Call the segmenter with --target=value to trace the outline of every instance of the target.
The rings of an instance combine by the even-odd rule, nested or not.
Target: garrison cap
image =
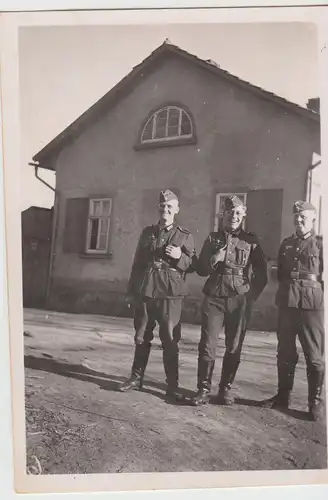
[[[300,201],[296,201],[293,206],[293,214],[296,214],[306,210],[308,210],[316,212],[316,208],[310,203],[305,201],[299,200]]]
[[[246,207],[244,203],[236,195],[232,195],[228,197],[227,197],[224,202],[224,210],[230,210],[237,207],[244,207],[242,208],[246,209]]]
[[[168,189],[167,189],[160,191],[159,199],[159,203],[167,203],[174,200],[178,201],[178,198],[175,193]]]

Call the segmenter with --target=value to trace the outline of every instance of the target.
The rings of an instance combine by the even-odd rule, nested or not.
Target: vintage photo
[[[20,189],[24,365],[26,474],[30,476],[100,474],[327,470],[324,325],[323,230],[320,97],[317,26],[312,23],[251,23],[226,24],[20,26],[18,34],[20,147]]]

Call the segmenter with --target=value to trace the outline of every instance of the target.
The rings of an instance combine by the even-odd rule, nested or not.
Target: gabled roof
[[[262,98],[278,104],[287,111],[293,112],[316,122],[320,123],[320,115],[312,110],[302,107],[260,87],[254,85],[233,75],[227,71],[222,69],[218,64],[211,60],[203,60],[171,43],[167,38],[163,44],[156,49],[108,92],[93,105],[66,128],[32,158],[43,168],[54,170],[51,164],[51,158],[55,155],[73,139],[77,137],[89,124],[93,122],[102,115],[105,109],[107,110],[125,96],[140,82],[149,74],[169,55],[174,54],[185,59],[210,72],[226,80],[246,89]]]

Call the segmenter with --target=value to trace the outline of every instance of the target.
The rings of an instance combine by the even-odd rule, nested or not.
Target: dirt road
[[[212,404],[199,408],[169,403],[165,399],[165,381],[160,344],[155,340],[147,370],[144,390],[127,394],[116,392],[117,385],[129,374],[133,353],[133,332],[131,319],[61,314],[42,311],[26,310],[24,326],[26,389],[27,447],[27,465],[31,473],[82,473],[259,470],[309,468],[325,468],[327,463],[325,425],[307,421],[307,391],[304,362],[302,354],[297,370],[291,410],[286,414],[256,406],[256,402],[274,394],[276,387],[275,349],[276,345],[275,334],[268,332],[247,332],[241,366],[235,382],[237,402],[233,407],[222,407]],[[181,346],[181,384],[186,396],[191,396],[195,388],[199,326],[184,325]],[[220,339],[213,387],[216,392],[220,373],[224,339]]]

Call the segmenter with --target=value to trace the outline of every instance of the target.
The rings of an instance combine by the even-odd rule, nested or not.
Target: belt
[[[170,266],[167,262],[163,261],[153,261],[150,267],[153,269],[160,270],[164,269],[168,269],[173,270],[179,272],[179,270]]]
[[[292,271],[294,272],[291,272],[290,276],[292,280],[302,280],[321,281],[321,275],[314,274],[312,273],[308,273],[300,271],[301,272]]]
[[[218,274],[223,276],[226,275],[234,275],[243,276],[244,274],[244,270],[239,268],[226,268],[223,270],[224,271]]]

